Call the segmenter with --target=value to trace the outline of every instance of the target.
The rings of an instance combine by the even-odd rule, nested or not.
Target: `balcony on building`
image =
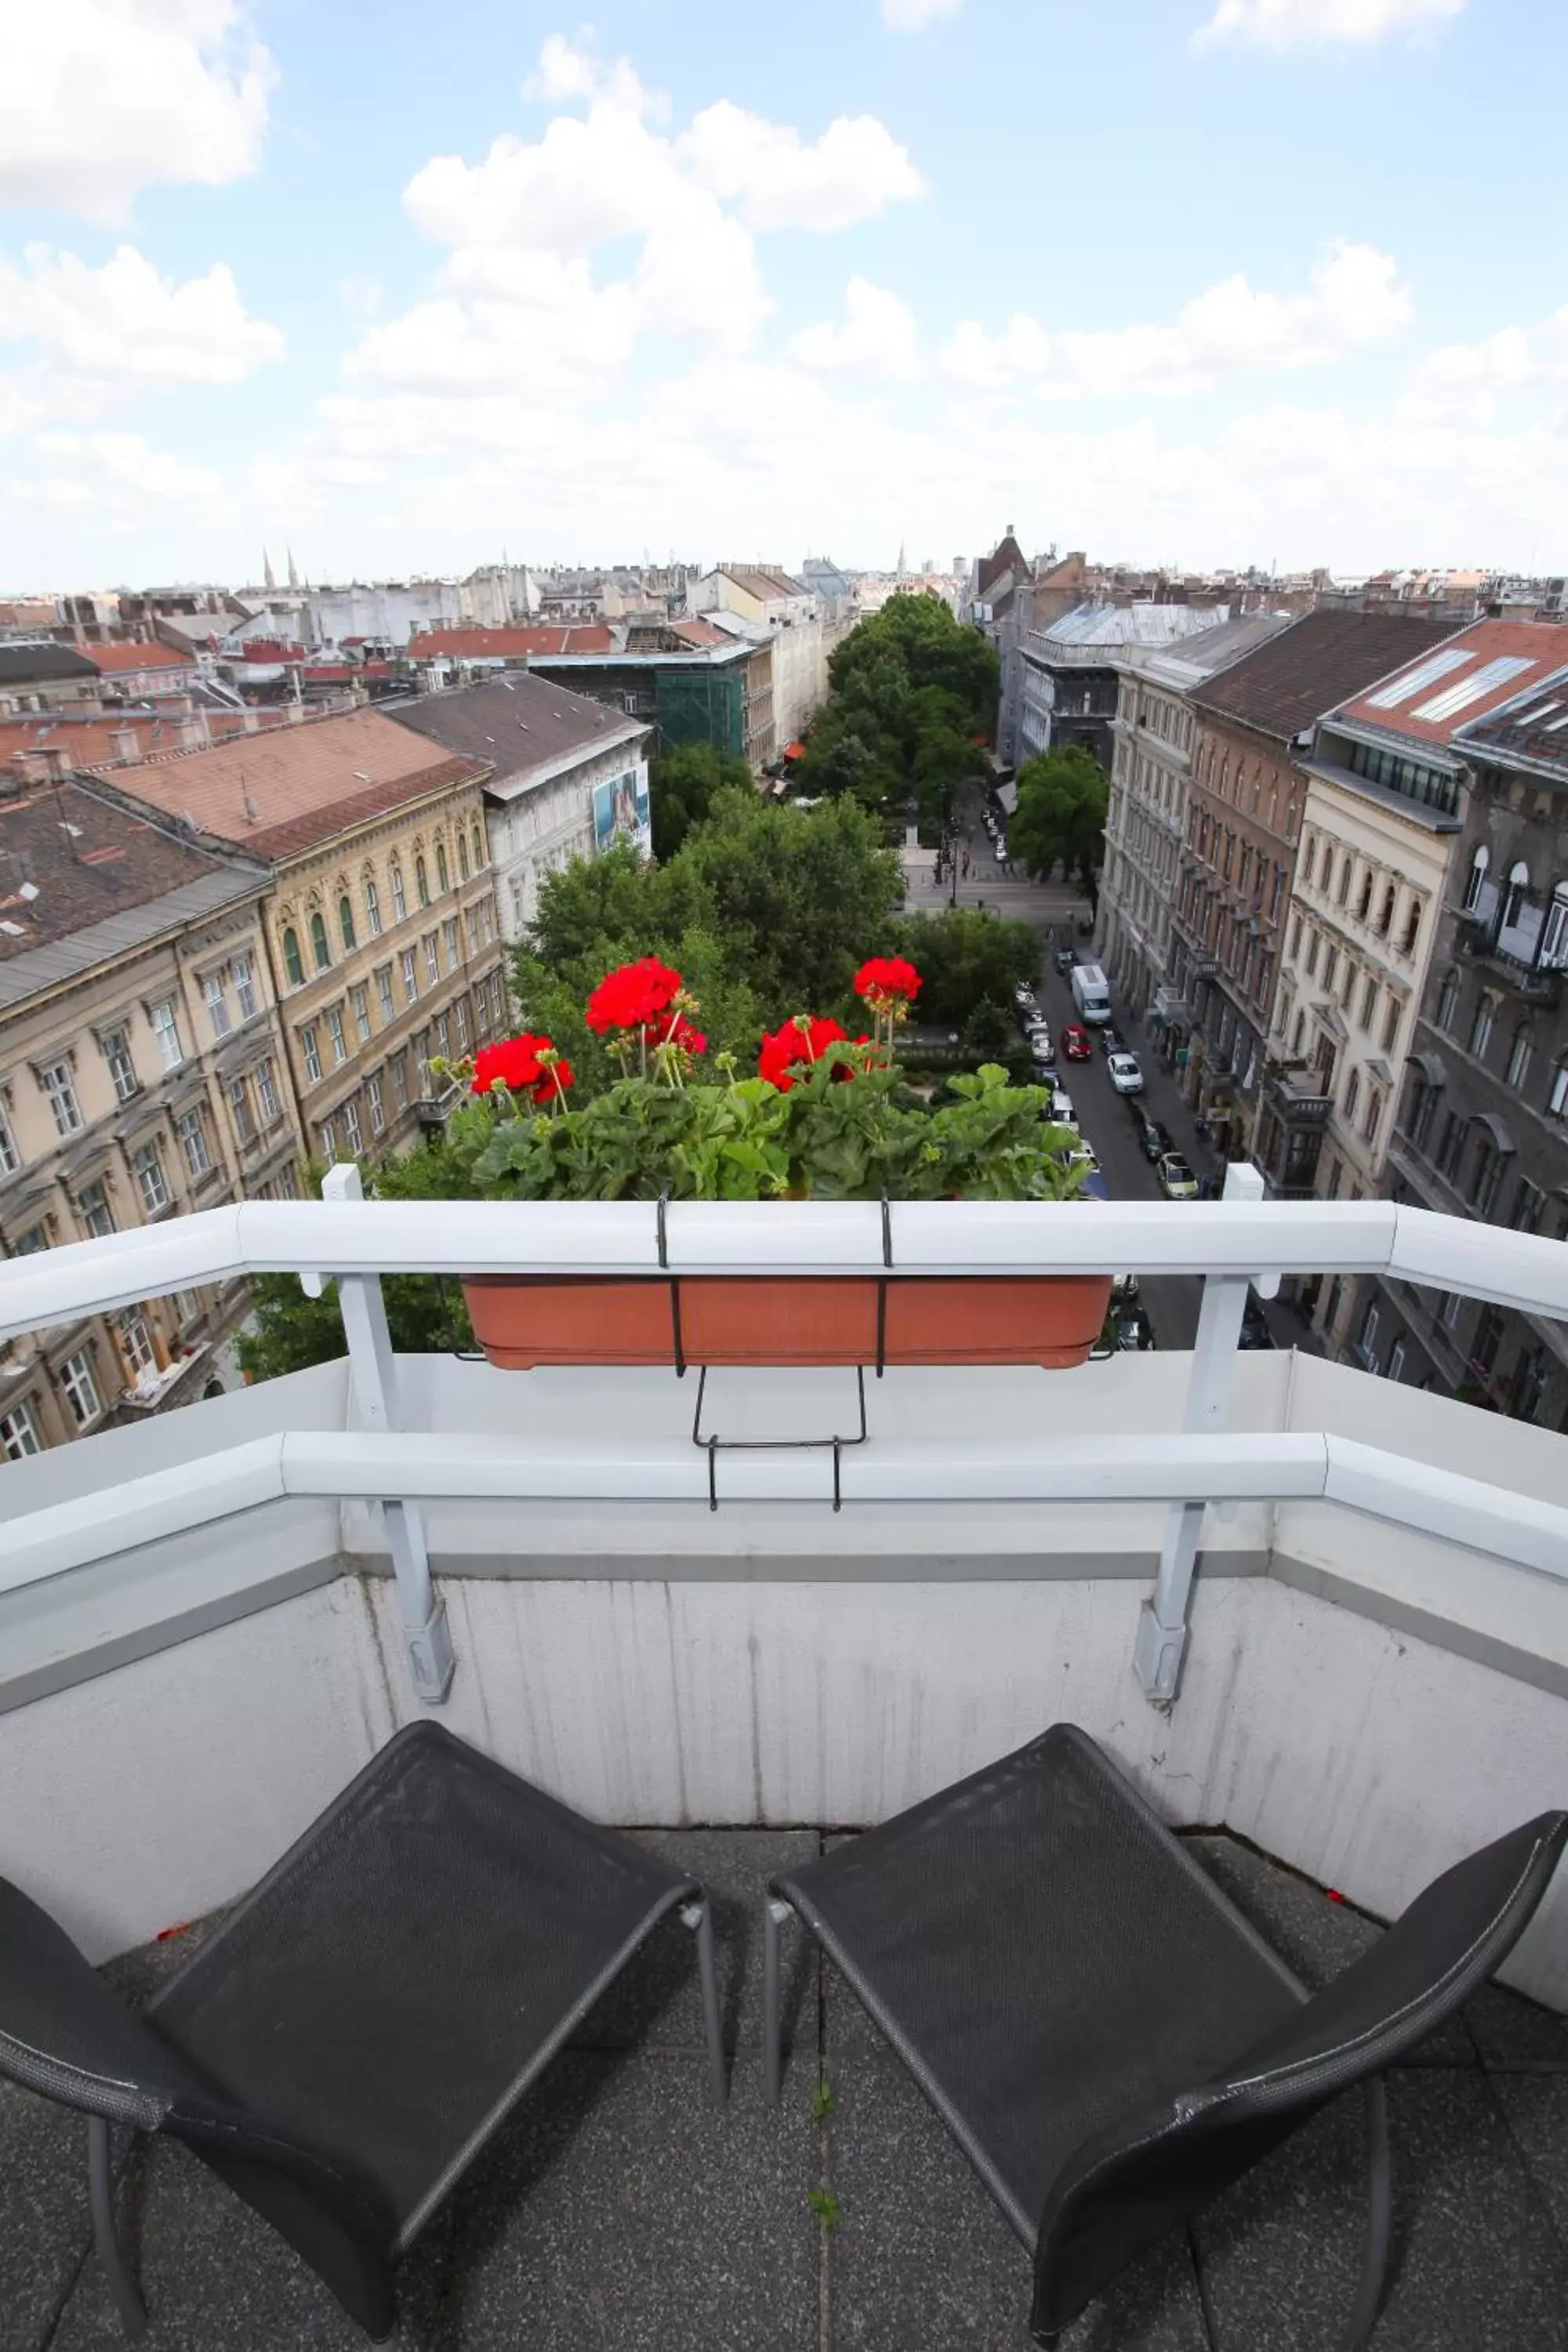
[[[767,1878],[1068,1719],[1102,1744],[1300,1974],[1325,1981],[1448,1864],[1568,1795],[1568,1446],[1561,1436],[1288,1349],[1236,1352],[1248,1294],[1304,1275],[1380,1279],[1568,1315],[1568,1247],[1396,1204],[1269,1202],[1244,1167],[1217,1203],[743,1206],[363,1202],[339,1171],[325,1202],[247,1202],[0,1264],[0,1342],[172,1291],[279,1271],[339,1287],[351,1355],[6,1465],[0,1490],[0,1872],[35,1895],[134,1999],[261,1877],[398,1726],[428,1714],[590,1817],[644,1837],[715,1890],[731,2105],[708,2106],[687,1955],[651,1945],[621,2002],[589,2018],[405,2263],[400,2346],[668,2345],[688,2352],[937,2352],[1026,2345],[1029,2260],[826,1960],[786,1944],[793,2052],[780,2109],[761,2103],[759,1908]],[[724,1370],[595,1368],[508,1372],[462,1356],[394,1356],[377,1313],[384,1275],[955,1274],[984,1280],[1094,1268],[1206,1284],[1194,1350],[1113,1355],[1075,1370]],[[1399,2256],[1378,2344],[1436,2352],[1560,2348],[1568,2296],[1568,1871],[1490,1990],[1392,2079]],[[1243,2352],[1335,2342],[1362,2254],[1361,2111],[1342,2102],[1142,2264],[1064,2340],[1064,2352]],[[161,2346],[344,2351],[363,2341],[306,2267],[177,2147],[126,2155],[121,2210]],[[78,2120],[0,2085],[0,2336],[8,2352],[69,2352],[119,2341],[87,2227]]]

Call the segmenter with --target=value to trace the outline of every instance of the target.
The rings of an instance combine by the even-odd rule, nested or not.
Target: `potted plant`
[[[606,1041],[621,1076],[590,1097],[546,1035],[526,1034],[486,1048],[457,1068],[472,1097],[450,1120],[447,1139],[477,1198],[530,1200],[1071,1200],[1081,1189],[1072,1130],[1050,1123],[1048,1089],[1014,1086],[997,1065],[951,1078],[934,1104],[912,1096],[895,1069],[891,1043],[921,982],[903,959],[872,959],[855,982],[873,1030],[852,1039],[836,1021],[800,1013],[763,1038],[754,1076],[721,1053],[704,1077],[707,1043],[680,973],[647,956],[608,974],[587,1002],[587,1024]],[[687,1276],[651,1270],[639,1277],[472,1276],[463,1285],[475,1337],[492,1364],[512,1370],[545,1364],[1076,1364],[1085,1360],[1105,1318],[1110,1276]]]

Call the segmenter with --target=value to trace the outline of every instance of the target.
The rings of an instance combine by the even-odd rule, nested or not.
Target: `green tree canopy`
[[[897,950],[914,962],[924,982],[917,1003],[917,1017],[950,1026],[962,1026],[981,1002],[1010,1004],[1016,983],[1035,980],[1039,971],[1040,940],[1033,926],[1025,921],[1001,920],[974,908],[905,917],[897,927]]]
[[[1093,900],[1097,892],[1097,876],[1102,858],[1109,795],[1105,772],[1086,749],[1075,745],[1030,760],[1018,772],[1017,809],[1008,827],[1008,851],[1034,877],[1046,877],[1058,863],[1067,871],[1076,870],[1085,893]]]
[[[752,781],[744,761],[725,754],[708,743],[694,742],[675,749],[654,763],[650,771],[650,793],[652,843],[655,856],[664,863],[679,850],[693,825],[705,821],[718,794],[725,789],[751,790]]]

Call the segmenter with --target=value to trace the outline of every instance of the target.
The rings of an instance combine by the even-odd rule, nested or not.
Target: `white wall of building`
[[[632,839],[643,855],[649,855],[647,736],[642,735],[600,751],[535,784],[520,779],[486,785],[487,830],[504,939],[519,942],[529,935],[537,914],[540,887],[545,876],[579,857],[591,858],[616,839]]]

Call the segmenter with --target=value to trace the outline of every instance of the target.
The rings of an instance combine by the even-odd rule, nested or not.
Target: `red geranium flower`
[[[482,1048],[476,1054],[471,1092],[487,1095],[499,1082],[513,1093],[522,1093],[536,1085],[542,1074],[539,1052],[552,1050],[552,1042],[547,1035],[524,1034]]]
[[[922,984],[921,977],[912,963],[902,958],[871,958],[858,970],[854,982],[855,991],[864,998],[883,1001],[898,999],[907,1003],[918,993]]]
[[[683,985],[681,975],[650,956],[623,966],[606,975],[589,998],[586,1009],[588,1026],[600,1033],[612,1028],[631,1029],[644,1026],[668,1009]]]
[[[786,1022],[775,1032],[763,1036],[759,1060],[759,1074],[781,1091],[790,1091],[795,1081],[788,1074],[792,1068],[819,1060],[830,1045],[848,1042],[846,1034],[836,1021],[813,1016]]]
[[[682,1014],[676,1014],[672,1019],[663,1019],[648,1026],[647,1034],[649,1044],[655,1046],[670,1045],[689,1055],[694,1056],[705,1053],[708,1040],[705,1033],[700,1032]]]

